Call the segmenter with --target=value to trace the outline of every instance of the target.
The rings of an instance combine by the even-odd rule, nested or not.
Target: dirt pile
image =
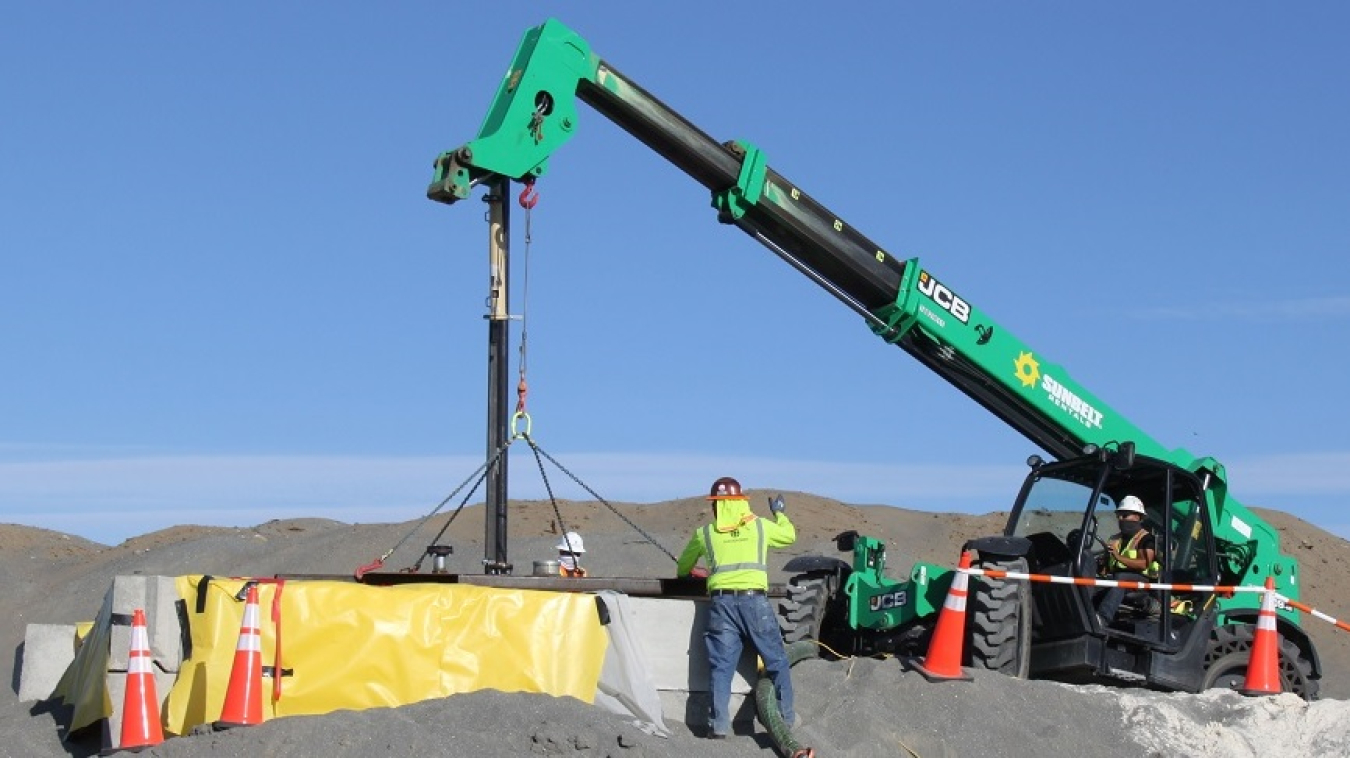
[[[928,683],[893,659],[809,660],[794,668],[799,710],[806,720],[798,736],[824,756],[1039,756],[1052,753],[1158,756],[1350,756],[1350,639],[1327,623],[1305,620],[1323,658],[1323,701],[1308,704],[1290,696],[1249,700],[1229,693],[1182,695],[1012,679],[978,672],[974,682]],[[354,525],[317,519],[272,522],[248,529],[178,526],[110,547],[46,530],[0,525],[0,604],[0,642],[8,652],[1,663],[13,686],[0,695],[0,756],[92,755],[97,742],[61,743],[57,718],[43,707],[17,701],[17,653],[27,623],[68,623],[92,618],[115,574],[348,574],[406,538],[403,548],[389,559],[387,571],[411,565],[445,522],[442,518],[413,533],[413,524]],[[480,692],[391,709],[280,719],[254,728],[174,739],[144,754],[170,756],[323,755],[329,757],[426,754],[623,756],[770,755],[774,752],[762,729],[719,743],[698,738],[687,726],[672,721],[670,739],[649,736],[623,720],[578,701],[541,696]],[[687,536],[706,514],[701,497],[650,505],[615,505],[626,519],[640,525],[656,546],[617,515],[593,503],[559,503],[563,525],[549,503],[513,503],[510,526],[512,559],[519,568],[549,555],[562,527],[579,530],[586,538],[588,567],[594,575],[667,576]],[[781,566],[797,554],[836,554],[832,536],[845,527],[887,540],[892,574],[901,575],[914,559],[952,564],[963,541],[999,531],[1004,515],[968,516],[844,504],[812,495],[787,493],[800,541],[791,550],[772,553],[772,568],[782,582]],[[1285,549],[1303,562],[1303,600],[1334,615],[1345,616],[1350,604],[1335,593],[1350,584],[1350,544],[1283,513],[1262,512],[1281,530]],[[440,541],[455,545],[450,571],[481,572],[483,512],[472,507],[460,514]]]

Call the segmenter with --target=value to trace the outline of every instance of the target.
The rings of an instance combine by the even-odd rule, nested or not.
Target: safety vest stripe
[[[710,576],[723,572],[749,570],[768,571],[766,548],[766,540],[763,523],[756,519],[755,523],[758,531],[757,548],[757,554],[762,562],[748,563],[739,563],[720,565],[715,558],[713,542],[711,538],[711,525],[703,525],[703,537],[710,566]]]
[[[712,571],[713,574],[724,572],[746,570],[767,570],[767,565],[759,563],[738,563],[734,564],[727,564],[719,566]]]

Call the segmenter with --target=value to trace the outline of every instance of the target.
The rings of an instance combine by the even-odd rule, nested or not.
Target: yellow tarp
[[[75,657],[54,689],[51,696],[73,706],[70,727],[72,733],[112,714],[112,705],[105,683],[109,661],[108,653],[111,635],[111,594],[110,592],[94,622],[83,622],[77,625],[76,637],[78,644]]]
[[[259,585],[263,667],[281,668],[280,690],[274,689],[275,679],[263,677],[263,718],[399,705],[481,689],[545,693],[593,702],[608,638],[598,619],[594,595],[433,584],[374,587],[338,581],[264,581]],[[244,579],[213,579],[201,586],[199,575],[177,578],[178,594],[186,601],[192,645],[164,706],[164,727],[180,735],[194,726],[219,720],[234,658],[245,604],[235,599],[244,584]]]

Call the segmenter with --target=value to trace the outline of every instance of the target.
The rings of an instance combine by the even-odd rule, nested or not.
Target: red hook
[[[534,179],[532,177],[524,181],[525,186],[518,197],[518,201],[521,207],[528,210],[534,208],[538,201],[539,197],[537,192],[534,188]]]

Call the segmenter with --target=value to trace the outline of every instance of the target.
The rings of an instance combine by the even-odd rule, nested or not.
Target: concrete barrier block
[[[20,702],[45,700],[49,697],[74,659],[75,650],[76,628],[74,624],[29,624],[26,629],[20,666],[19,697]]]
[[[130,618],[134,610],[139,608],[145,611],[147,619],[147,630],[152,656],[157,666],[166,671],[176,673],[183,657],[183,631],[178,612],[179,598],[174,577],[122,575],[114,578],[110,591],[112,595],[112,613],[125,619],[126,623],[114,623],[111,629],[108,671],[126,671],[131,635]]]
[[[704,638],[709,601],[631,597],[630,602],[634,612],[634,622],[646,653],[650,672],[662,701],[663,710],[667,718],[679,718],[692,727],[698,728],[706,725],[710,691],[709,668]],[[753,699],[750,695],[757,676],[757,657],[752,648],[744,651],[733,680],[730,707],[735,722],[753,720],[755,716]]]

